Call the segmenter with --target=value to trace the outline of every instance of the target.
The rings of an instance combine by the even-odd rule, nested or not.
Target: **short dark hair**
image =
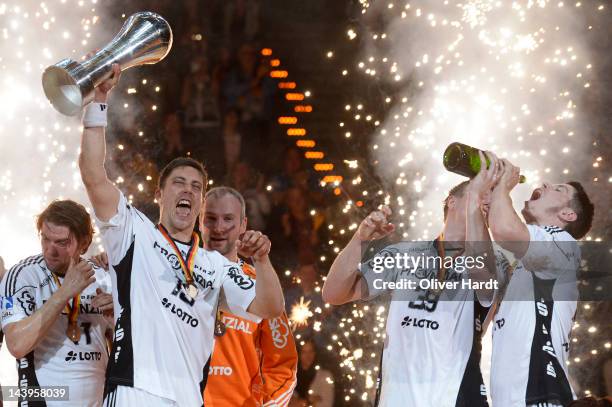
[[[577,216],[576,220],[568,223],[564,229],[577,240],[583,238],[588,233],[591,228],[594,214],[594,206],[587,194],[583,186],[578,181],[572,181],[567,183],[575,189],[573,196],[570,200],[568,206],[575,212]]]
[[[89,247],[92,241],[94,231],[91,217],[83,205],[71,200],[53,200],[37,217],[36,226],[39,233],[40,233],[45,222],[53,223],[55,225],[68,227],[72,235],[74,235],[79,244],[86,243],[85,250]]]
[[[224,186],[220,186],[210,189],[205,195],[205,201],[211,198],[218,199],[228,195],[232,196],[239,201],[241,208],[241,222],[246,216],[246,206],[245,201],[241,193],[235,189],[230,187]]]
[[[203,179],[203,184],[202,193],[205,192],[208,181],[208,176],[206,171],[202,163],[192,158],[188,157],[177,157],[171,161],[161,170],[158,182],[158,188],[161,189],[164,187],[167,179],[174,169],[181,167],[191,167],[195,169],[202,175]]]
[[[462,197],[465,191],[465,187],[469,184],[469,180],[466,180],[454,186],[449,192],[447,196],[444,200],[443,202],[444,204],[443,209],[444,217],[444,221],[446,221],[448,213],[448,204],[450,197],[458,197],[456,198]]]

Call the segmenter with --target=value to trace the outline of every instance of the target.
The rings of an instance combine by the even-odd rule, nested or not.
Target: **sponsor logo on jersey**
[[[556,378],[557,377],[555,368],[554,367],[552,362],[549,362],[546,367],[547,376],[548,375]]]
[[[123,328],[119,326],[120,322],[119,320],[114,335],[114,345],[116,349],[115,350],[114,357],[115,363],[118,363],[118,358],[119,358],[122,347],[120,342],[124,339],[125,335],[125,332]]]
[[[255,285],[254,280],[244,274],[240,273],[240,271],[238,267],[233,266],[229,268],[228,275],[234,282],[237,286],[244,290],[250,289]]]
[[[209,375],[225,376],[229,376],[232,375],[233,371],[232,367],[226,366],[211,366],[209,370]]]
[[[155,241],[153,246],[156,249],[164,256],[170,265],[173,270],[179,270],[181,267],[180,262],[177,255],[174,253],[172,253],[168,250],[162,246],[156,241]]]
[[[194,317],[182,309],[171,302],[167,298],[163,298],[161,302],[163,306],[167,309],[179,319],[194,328],[199,325],[199,320]]]
[[[495,320],[494,329],[501,329],[505,324],[505,320],[504,318],[500,318],[502,319]]]
[[[10,297],[0,297],[0,306],[2,310],[12,310],[14,304],[13,297],[8,296]]]
[[[17,298],[20,305],[25,314],[28,316],[32,315],[35,309],[36,304],[35,303],[34,299],[30,293],[26,290],[24,290],[18,298]]]
[[[52,279],[50,276],[48,276],[40,283],[39,288],[42,288],[50,284],[50,283]]]
[[[206,279],[202,276],[198,274],[196,274],[194,275],[194,279],[202,288],[206,289],[211,288],[209,289],[214,289],[213,285],[213,281],[211,281]]]
[[[542,348],[542,350],[546,352],[551,355],[551,356],[556,357],[556,354],[554,348],[551,343],[550,341],[547,341],[545,345]]]
[[[248,334],[252,334],[252,331],[250,329],[250,323],[241,319],[229,316],[223,315],[223,322],[226,328],[237,330]]]
[[[77,360],[82,361],[100,361],[103,353],[94,351],[84,352],[75,352],[70,350],[65,358],[65,362],[73,362]]]
[[[79,309],[80,314],[102,314],[102,312],[99,308],[95,308],[89,303],[87,303],[81,302]]]
[[[406,316],[401,323],[401,326],[404,327],[412,326],[413,327],[424,328],[433,330],[437,330],[439,327],[439,323],[436,321],[424,319],[413,318],[409,316]]]
[[[95,297],[92,295],[80,295],[81,301],[79,308],[79,314],[95,314],[99,315],[104,313],[98,308],[93,307],[90,302]],[[68,313],[65,309],[60,313],[63,315],[68,315]],[[47,303],[48,299],[43,299],[43,305]]]
[[[283,319],[279,317],[280,318],[275,318],[268,321],[271,332],[273,343],[276,348],[281,349],[287,345],[289,333],[290,331],[288,326]]]
[[[180,262],[178,256],[174,253],[171,252],[161,245],[156,241],[155,241],[153,245],[154,249],[158,250],[162,256],[164,256],[170,265],[171,268],[176,271],[180,270],[181,268]],[[199,271],[205,274],[210,275],[214,274],[214,270],[207,270],[197,264],[194,264],[194,274]],[[181,250],[182,255],[185,257],[186,253]]]
[[[548,316],[548,308],[543,299],[541,299],[541,301],[536,302],[536,306],[539,314],[545,317]]]

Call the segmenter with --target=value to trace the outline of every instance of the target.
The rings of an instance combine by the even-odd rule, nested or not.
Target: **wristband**
[[[86,106],[83,116],[82,123],[85,128],[100,127],[107,127],[107,104],[93,102]]]

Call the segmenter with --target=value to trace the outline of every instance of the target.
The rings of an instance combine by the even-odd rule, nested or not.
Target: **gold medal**
[[[188,287],[187,291],[190,298],[195,299],[198,293],[198,289],[197,288],[194,284],[190,284]]]
[[[215,319],[214,335],[218,337],[222,337],[224,335],[226,331],[226,327],[224,323],[221,318],[221,313],[219,312],[218,311],[216,321]]]
[[[81,334],[80,330],[76,322],[69,322],[68,327],[66,333],[69,339],[78,344]]]
[[[81,333],[77,323],[81,301],[80,298],[80,292],[72,300],[72,304],[70,304],[70,301],[65,305],[64,312],[68,314],[68,326],[66,331],[67,337],[75,343],[78,343],[80,339]],[[58,288],[61,287],[61,283],[56,275],[52,272],[52,276]]]
[[[184,280],[183,284],[187,284],[187,295],[194,300],[198,293],[198,290],[194,282],[193,271],[199,247],[200,238],[198,234],[192,231],[192,239],[190,247],[185,259],[166,228],[160,223],[158,225],[158,229],[162,235],[175,252],[184,275]]]

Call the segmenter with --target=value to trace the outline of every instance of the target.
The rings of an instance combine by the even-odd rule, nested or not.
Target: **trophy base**
[[[81,92],[76,80],[70,75],[69,71],[78,69],[79,65],[77,62],[70,60],[65,60],[64,67],[55,65],[48,68],[44,71],[42,81],[45,94],[56,110],[65,115],[73,116],[79,113],[81,109],[83,100]]]

